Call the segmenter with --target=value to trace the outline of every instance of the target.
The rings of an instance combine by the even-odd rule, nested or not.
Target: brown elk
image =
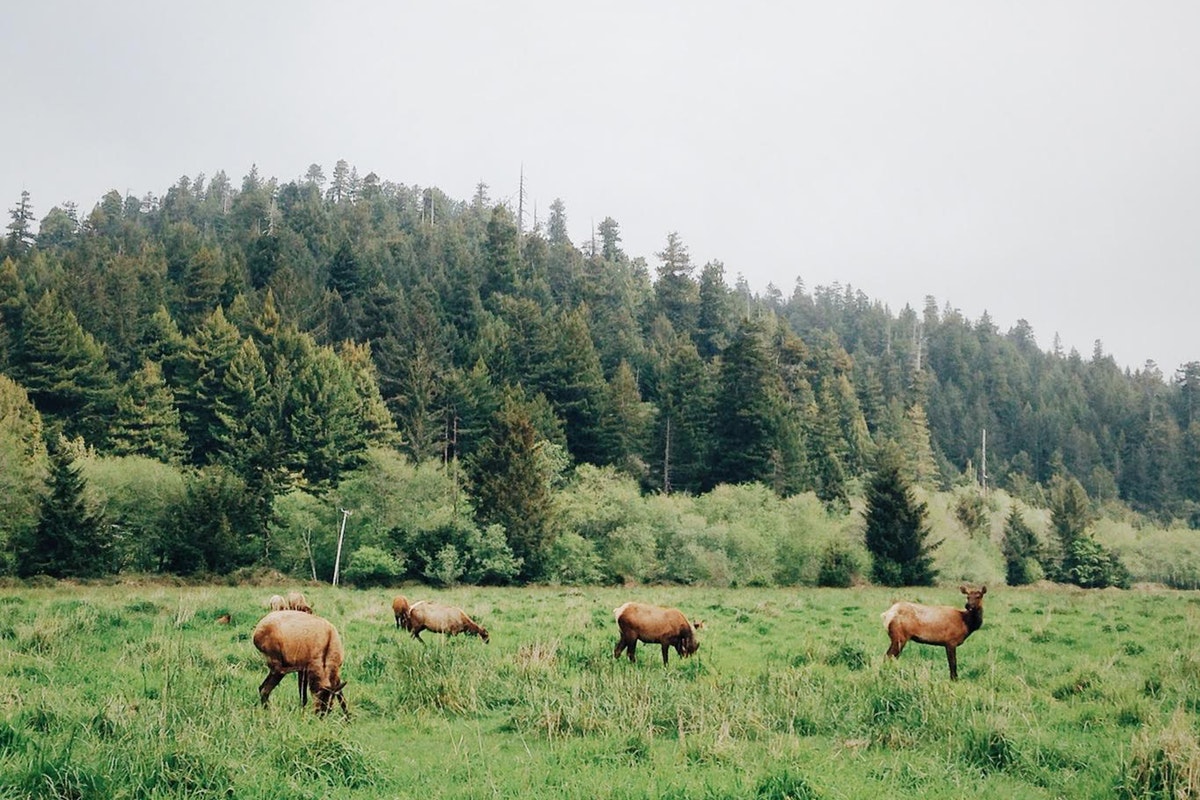
[[[313,613],[313,609],[303,594],[294,590],[287,595],[286,602],[289,609],[311,614]]]
[[[967,596],[965,611],[949,606],[930,606],[906,602],[897,602],[881,615],[891,643],[886,655],[897,659],[908,641],[945,647],[951,680],[957,680],[956,648],[962,644],[970,634],[981,627],[983,622],[983,597],[986,591],[986,585],[974,590],[963,584],[959,590]]]
[[[397,595],[393,600],[392,605],[397,629],[403,628],[408,629],[408,616],[410,605],[406,597],[402,595]]]
[[[407,611],[405,627],[409,630],[413,637],[421,641],[419,634],[424,630],[451,635],[466,633],[477,635],[486,643],[490,642],[487,630],[473,621],[462,609],[423,600],[412,604]]]
[[[622,652],[626,650],[630,662],[636,662],[636,646],[639,641],[661,644],[663,664],[667,664],[669,649],[673,645],[680,657],[689,657],[697,651],[700,645],[695,636],[695,631],[703,626],[702,622],[691,623],[679,609],[661,607],[629,601],[613,611],[620,631],[620,638],[614,651],[614,658],[619,658]]]
[[[336,697],[343,711],[349,713],[342,693],[345,683],[339,675],[344,656],[342,644],[336,628],[325,619],[307,613],[291,610],[273,611],[261,619],[254,629],[252,638],[255,646],[266,659],[269,673],[258,689],[263,707],[267,705],[270,694],[288,672],[299,672],[302,683],[302,705],[306,699],[303,689],[310,688],[316,699],[315,707],[318,714],[324,715]]]

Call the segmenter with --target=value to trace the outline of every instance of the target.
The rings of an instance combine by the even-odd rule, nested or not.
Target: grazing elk
[[[268,599],[267,604],[272,611],[287,610],[294,610],[312,614],[312,608],[303,594],[299,592],[293,591],[288,594],[286,598],[277,594],[273,595]],[[297,673],[300,703],[303,708],[307,701],[307,674],[302,670]]]
[[[313,614],[313,609],[303,594],[299,592],[293,591],[288,594],[286,599],[287,607],[292,610],[299,611],[310,614]]]
[[[327,713],[335,697],[348,716],[348,710],[342,693],[345,683],[339,675],[344,653],[339,635],[335,627],[325,619],[309,614],[292,610],[269,612],[255,627],[252,638],[255,646],[266,659],[269,673],[258,689],[263,707],[267,705],[270,694],[288,672],[299,672],[302,679],[302,698],[305,685],[314,693],[316,712],[320,715]]]
[[[967,596],[965,611],[949,606],[930,606],[906,602],[897,602],[881,615],[891,643],[886,655],[897,659],[909,640],[924,644],[937,645],[945,647],[951,680],[957,680],[956,648],[962,644],[970,634],[981,627],[983,622],[983,597],[986,592],[986,585],[974,590],[963,584],[959,590]]]
[[[689,657],[697,651],[700,646],[694,632],[704,626],[702,622],[691,623],[679,609],[661,607],[633,602],[627,602],[614,610],[614,615],[620,631],[620,638],[614,651],[614,658],[619,658],[623,650],[627,652],[630,662],[636,662],[635,652],[638,641],[661,644],[664,666],[668,663],[669,648],[674,646],[680,657]]]
[[[418,601],[408,608],[405,627],[409,630],[413,637],[421,641],[419,634],[424,630],[451,635],[462,633],[478,635],[485,643],[489,643],[489,635],[487,630],[473,621],[462,609],[429,601]]]
[[[406,597],[402,595],[397,595],[393,600],[392,605],[397,629],[403,628],[408,629],[408,616],[410,605]]]

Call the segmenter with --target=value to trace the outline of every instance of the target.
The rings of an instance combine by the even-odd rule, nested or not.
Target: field
[[[918,798],[1193,797],[1200,787],[1200,593],[993,588],[986,598],[984,627],[959,648],[959,682],[949,682],[943,649],[911,644],[897,663],[882,658],[888,643],[878,615],[895,598],[961,605],[955,588],[814,590],[674,588],[403,589],[410,598],[434,597],[463,606],[491,631],[491,643],[424,633],[425,646],[394,628],[389,593],[299,587],[343,635],[350,719],[336,710],[324,719],[298,709],[295,677],[287,676],[265,710],[258,707],[257,687],[266,672],[249,636],[269,593],[298,587],[239,588],[125,585],[0,589],[0,798],[49,797],[434,798]],[[640,646],[637,664],[613,660],[615,605],[634,597],[679,607],[705,623],[697,656],[663,667],[657,646]]]

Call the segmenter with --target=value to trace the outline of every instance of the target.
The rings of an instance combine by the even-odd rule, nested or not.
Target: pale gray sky
[[[1055,2],[617,2],[587,5],[561,2],[160,2],[39,0],[6,7],[0,32],[7,77],[0,135],[0,200],[7,211],[27,188],[38,220],[54,205],[73,199],[86,214],[109,189],[160,195],[181,176],[225,170],[236,184],[256,163],[261,175],[293,180],[316,162],[329,174],[338,158],[386,180],[437,187],[466,200],[482,180],[495,200],[515,197],[520,169],[542,217],[555,196],[565,201],[572,237],[579,243],[605,215],[619,221],[626,251],[650,260],[676,230],[697,264],[721,259],[731,284],[739,273],[760,293],[770,281],[789,295],[798,277],[809,287],[846,283],[898,311],[907,303],[920,311],[928,294],[976,321],[986,309],[1002,332],[1026,318],[1045,350],[1059,333],[1063,346],[1090,358],[1096,338],[1125,367],[1154,359],[1168,377],[1184,361],[1200,360],[1193,290],[1200,254],[1200,2]]]

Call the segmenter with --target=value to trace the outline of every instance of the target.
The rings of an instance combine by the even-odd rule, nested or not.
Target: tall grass
[[[492,642],[425,634],[425,645],[395,629],[388,594],[305,587],[310,600],[342,632],[350,718],[301,712],[291,676],[261,710],[256,689],[266,672],[248,637],[270,589],[67,586],[7,591],[0,606],[0,798],[69,797],[542,797],[617,798],[957,797],[982,790],[1007,797],[1193,797],[1199,782],[1200,595],[1175,591],[1135,592],[996,588],[988,594],[984,625],[959,651],[960,681],[949,682],[943,650],[914,644],[895,662],[881,657],[888,644],[878,613],[899,596],[926,602],[959,603],[955,590],[605,589],[457,589],[436,596],[466,608],[492,632]],[[637,664],[611,658],[617,635],[611,609],[632,596],[678,606],[706,622],[697,656],[662,666],[657,647],[641,648]],[[408,586],[409,597],[434,596],[432,591]]]

